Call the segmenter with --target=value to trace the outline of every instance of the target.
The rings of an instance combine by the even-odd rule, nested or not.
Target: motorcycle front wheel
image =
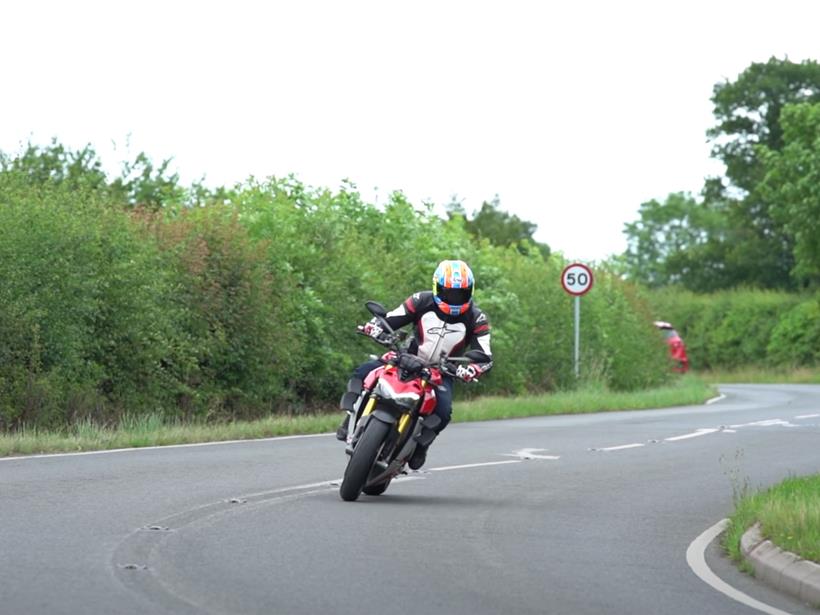
[[[360,437],[347,466],[340,489],[340,497],[346,501],[353,501],[357,499],[366,483],[373,465],[391,428],[390,425],[374,418],[368,422],[364,432]]]
[[[385,492],[389,485],[392,479],[388,479],[384,481],[375,485],[367,486],[362,489],[363,493],[370,496],[376,496],[380,495]]]

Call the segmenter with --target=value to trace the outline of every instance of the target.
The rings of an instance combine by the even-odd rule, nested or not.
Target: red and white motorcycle
[[[436,436],[436,430],[441,421],[435,414],[437,387],[442,385],[442,375],[457,377],[455,362],[481,362],[489,359],[482,351],[470,350],[462,357],[452,358],[440,357],[436,363],[428,363],[400,346],[401,335],[394,332],[385,319],[386,309],[372,300],[365,305],[386,332],[376,341],[392,349],[380,357],[382,365],[370,372],[364,381],[352,381],[342,399],[342,406],[350,413],[346,452],[349,458],[340,489],[342,500],[355,501],[362,492],[368,495],[380,495],[385,491],[394,477],[401,473],[418,445],[428,446]]]

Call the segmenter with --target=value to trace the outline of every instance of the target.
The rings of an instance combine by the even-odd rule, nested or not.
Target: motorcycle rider
[[[469,383],[486,372],[493,366],[490,343],[490,328],[486,315],[473,303],[474,276],[468,265],[460,260],[445,260],[440,263],[434,272],[432,291],[416,292],[385,317],[392,330],[413,324],[413,337],[408,350],[427,362],[435,362],[470,349],[482,351],[486,356],[486,361],[458,365],[456,376]],[[435,430],[437,436],[451,420],[453,377],[442,373],[442,386],[438,387],[435,413],[441,421]],[[423,466],[426,460],[427,447],[418,445],[408,463],[410,468],[416,470]],[[353,378],[363,382],[368,373],[383,364],[378,360],[363,363],[354,372]],[[375,318],[359,328],[362,332],[379,340],[384,332],[377,319]],[[347,440],[348,417],[347,412],[336,434],[338,440]]]

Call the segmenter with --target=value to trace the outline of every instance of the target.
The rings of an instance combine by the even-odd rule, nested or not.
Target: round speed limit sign
[[[575,296],[579,296],[583,295],[589,291],[593,284],[593,275],[591,269],[586,265],[579,263],[574,263],[567,266],[563,271],[561,277],[561,282],[564,289],[568,294]]]

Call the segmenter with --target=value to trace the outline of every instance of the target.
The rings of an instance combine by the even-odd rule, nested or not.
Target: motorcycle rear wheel
[[[360,494],[368,478],[373,465],[392,426],[374,418],[368,422],[364,432],[360,437],[346,468],[340,489],[340,497],[346,501],[355,501]]]

